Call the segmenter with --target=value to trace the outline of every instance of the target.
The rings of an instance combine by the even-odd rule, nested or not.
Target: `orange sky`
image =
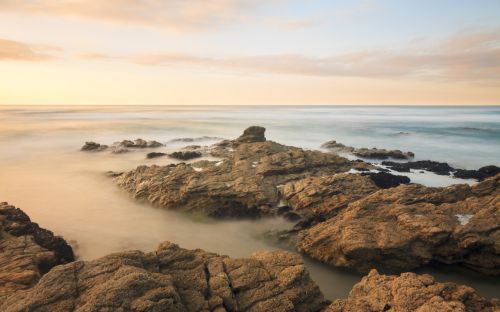
[[[306,3],[292,0],[255,1],[237,0],[149,1],[110,0],[104,5],[96,0],[76,0],[24,2],[5,0],[0,2],[0,105],[42,104],[109,105],[118,104],[195,104],[420,104],[500,104],[500,17],[500,5],[495,1],[478,1],[475,5],[445,1],[439,4],[429,0],[406,8],[396,1],[334,1],[312,0]]]

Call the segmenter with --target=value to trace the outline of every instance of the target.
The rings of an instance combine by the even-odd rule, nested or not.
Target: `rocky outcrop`
[[[259,127],[250,127],[239,139],[232,141],[223,141],[211,147],[212,154],[223,155],[227,158],[220,161],[205,162],[203,168],[183,163],[175,165],[159,166],[141,166],[116,178],[116,182],[135,197],[169,209],[177,209],[186,211],[197,212],[216,217],[246,217],[269,213],[278,206],[280,199],[278,186],[288,182],[310,177],[320,177],[348,171],[353,168],[374,168],[367,163],[351,161],[336,154],[305,150],[280,144],[270,141],[263,141],[263,130]]]
[[[117,253],[89,262],[80,261],[56,267],[48,273],[31,289],[18,292],[0,303],[0,310],[5,312],[32,311],[207,311],[319,311],[326,307],[326,303],[318,287],[311,280],[299,256],[285,251],[263,252],[256,253],[249,258],[241,259],[233,259],[200,250],[187,250],[165,241],[155,252],[147,253],[136,251]]]
[[[133,141],[129,140],[124,140],[120,142],[115,143],[114,145],[118,147],[131,148],[154,148],[164,146],[162,143],[153,140],[149,141],[147,141],[139,138]]]
[[[299,233],[297,247],[314,258],[332,265],[367,272],[374,267],[384,271],[406,271],[430,262],[457,263],[487,274],[500,275],[500,190],[499,186],[500,174],[471,187],[467,185],[455,185],[444,188],[431,188],[420,185],[404,185],[385,190],[380,190],[350,204],[334,217]]]
[[[158,152],[151,152],[147,154],[146,157],[148,159],[156,158],[161,157],[167,155],[166,153]]]
[[[0,303],[8,296],[17,291],[32,287],[40,278],[44,274],[56,265],[70,262],[74,260],[72,248],[60,237],[56,236],[51,232],[45,229],[41,228],[35,223],[31,222],[28,216],[21,210],[5,203],[0,203]]]
[[[498,299],[489,300],[479,295],[470,287],[453,283],[438,283],[429,275],[418,275],[414,273],[404,273],[399,276],[392,276],[380,275],[376,270],[372,271],[353,287],[347,298],[334,301],[324,312],[360,312],[383,311],[428,312],[436,311],[489,312],[499,311],[500,303]]]
[[[197,151],[176,151],[178,152],[174,152],[168,155],[169,157],[182,160],[188,160],[201,157],[202,155],[202,153]]]
[[[356,148],[349,146],[347,146],[334,140],[323,143],[321,146],[322,148],[329,149],[336,152],[349,153],[361,158],[380,159],[386,159],[390,158],[399,159],[409,159],[415,156],[413,152],[403,152],[399,150],[391,150],[376,148]]]
[[[169,142],[173,143],[184,142],[194,142],[213,141],[224,140],[224,138],[209,136],[200,136],[202,137],[188,138],[178,138],[170,140]]]
[[[390,173],[384,172],[362,172],[361,175],[370,177],[375,184],[379,187],[385,189],[394,187],[398,186],[402,184],[406,184],[410,183],[410,179],[408,177],[399,175],[394,175]]]
[[[109,147],[106,145],[102,145],[98,143],[90,141],[88,141],[82,146],[81,151],[102,151],[107,149]]]
[[[489,177],[494,176],[500,173],[500,168],[496,166],[492,165],[488,165],[490,166],[485,166],[480,168],[477,170],[472,170],[456,169],[456,171],[452,173],[454,177],[465,179],[475,179],[479,181],[483,181],[485,179]]]

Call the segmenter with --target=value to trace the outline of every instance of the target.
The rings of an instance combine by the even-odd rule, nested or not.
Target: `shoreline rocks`
[[[32,222],[26,214],[19,209],[4,202],[0,204],[0,303],[5,298],[17,291],[31,287],[45,274],[52,268],[60,264],[68,263],[74,261],[74,256],[72,248],[66,242],[63,238],[56,236],[50,231],[39,227],[38,224]]]
[[[133,141],[129,140],[124,140],[120,142],[116,142],[110,146],[102,144],[97,143],[92,141],[85,142],[80,151],[87,151],[98,152],[110,149],[112,153],[119,154],[128,152],[130,148],[136,148],[140,149],[151,148],[155,148],[164,146],[165,145],[157,141],[152,140],[148,141],[139,138]]]
[[[371,311],[403,311],[407,312],[442,311],[492,312],[500,310],[500,300],[496,299],[489,300],[477,294],[473,288],[453,283],[441,283],[435,282],[432,276],[426,274],[420,275],[413,273],[404,273],[398,276],[380,275],[376,270],[372,271],[353,287],[347,298],[335,300],[324,312],[348,312]]]
[[[390,150],[378,148],[357,148],[345,145],[334,140],[331,140],[321,145],[321,148],[332,150],[336,152],[347,153],[352,154],[358,157],[364,158],[375,159],[386,159],[390,158],[397,159],[410,159],[415,157],[415,154],[412,152],[403,152],[400,150]]]
[[[169,157],[181,160],[190,160],[196,158],[202,157],[202,153],[197,151],[178,151],[168,154]]]
[[[442,188],[433,188],[420,185],[401,185],[395,188],[380,190],[350,204],[335,216],[300,232],[297,239],[297,248],[316,259],[334,266],[350,268],[362,272],[367,272],[373,268],[389,272],[400,272],[413,269],[433,261],[448,264],[457,263],[485,274],[500,275],[500,174],[471,187],[467,185],[454,185]]]
[[[310,278],[299,255],[284,251],[270,251],[254,253],[250,258],[234,259],[201,250],[187,250],[169,242],[164,242],[153,252],[130,251],[112,254],[93,261],[80,261],[56,267],[48,273],[31,289],[17,292],[0,303],[0,310],[5,312],[30,311],[37,308],[46,311],[95,311],[104,309],[108,311],[224,311],[322,311],[328,304],[318,287]]]

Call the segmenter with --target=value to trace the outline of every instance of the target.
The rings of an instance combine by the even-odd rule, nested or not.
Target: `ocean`
[[[321,144],[333,139],[346,145],[357,147],[375,147],[415,152],[415,160],[429,159],[448,163],[455,168],[474,169],[487,165],[500,165],[500,107],[356,106],[60,106],[0,106],[0,201],[6,201],[24,210],[36,222],[62,236],[71,243],[80,259],[89,260],[114,252],[131,249],[152,250],[162,241],[168,240],[186,248],[199,248],[236,257],[247,256],[257,250],[281,248],[265,238],[265,231],[291,228],[292,223],[280,218],[266,218],[258,220],[218,221],[155,208],[150,205],[133,200],[103,173],[109,170],[118,171],[130,170],[141,164],[167,164],[173,162],[170,158],[145,159],[145,150],[116,155],[107,153],[85,153],[78,151],[86,140],[107,144],[126,139],[141,138],[165,143],[176,138],[209,136],[233,139],[250,125],[266,126],[266,137],[277,142],[309,149],[320,149]],[[361,275],[332,268],[306,258],[306,265],[328,299],[344,297]],[[454,281],[470,285],[486,296],[494,296],[500,285],[498,281],[451,267],[428,267],[421,271],[432,273],[439,281]],[[413,182],[433,186],[444,186],[456,183],[475,183],[471,181],[427,173],[413,172],[409,174]],[[190,143],[169,144],[160,150],[172,151]],[[216,140],[208,140],[196,144],[211,144]]]

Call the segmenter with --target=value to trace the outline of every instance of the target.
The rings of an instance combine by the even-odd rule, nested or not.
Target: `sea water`
[[[248,107],[226,106],[145,106],[93,107],[57,106],[52,107],[32,106],[2,106],[0,112],[0,201],[6,201],[21,208],[36,222],[62,236],[72,244],[79,258],[89,260],[111,253],[130,249],[153,250],[160,242],[168,240],[186,248],[199,248],[235,257],[249,256],[254,251],[281,248],[264,238],[267,230],[283,230],[291,227],[292,223],[280,218],[266,218],[258,220],[218,221],[155,208],[148,204],[135,201],[124,191],[118,188],[104,173],[109,170],[118,171],[130,170],[139,165],[164,164],[176,162],[168,158],[145,159],[145,154],[150,151],[142,150],[117,155],[108,153],[85,153],[78,151],[84,142],[90,140],[105,144],[126,139],[141,138],[165,143],[176,138],[210,136],[230,139],[239,136],[244,129],[252,124],[266,127],[266,137],[277,142],[309,149],[319,149],[323,142],[334,139],[344,144],[356,147],[375,147],[415,152],[417,160],[428,159],[447,162],[455,168],[476,169],[485,165],[500,165],[500,107],[452,107],[308,106],[258,106]],[[329,299],[345,297],[360,275],[327,266],[305,257],[306,264],[312,276]],[[448,267],[422,269],[431,273],[440,281],[454,281],[471,285],[486,296],[495,296],[499,283],[493,279]],[[473,182],[426,173],[414,172],[409,174],[413,182],[434,186]],[[179,149],[183,143],[175,143],[158,150],[167,152]],[[196,142],[196,144],[210,144],[216,141]]]

